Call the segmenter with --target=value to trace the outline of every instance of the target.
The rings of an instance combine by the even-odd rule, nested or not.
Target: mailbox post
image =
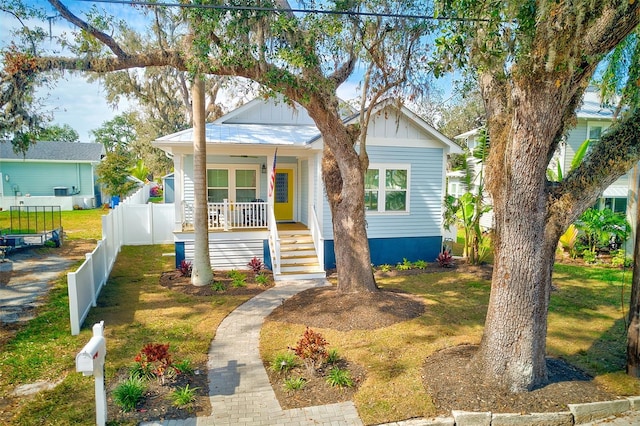
[[[106,426],[107,411],[106,396],[104,378],[104,368],[106,352],[106,342],[104,338],[104,321],[93,325],[93,336],[83,348],[76,356],[76,372],[82,372],[84,376],[95,376],[96,420],[96,425],[101,426]]]

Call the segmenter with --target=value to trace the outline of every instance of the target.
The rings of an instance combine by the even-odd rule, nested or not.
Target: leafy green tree
[[[486,186],[492,200],[495,221],[494,268],[489,306],[482,340],[473,363],[482,373],[487,381],[498,381],[514,392],[526,391],[546,382],[548,378],[546,363],[546,331],[554,256],[559,238],[567,227],[587,208],[592,206],[601,192],[639,160],[640,113],[636,108],[609,129],[581,164],[558,183],[550,183],[546,177],[548,165],[562,138],[575,122],[575,112],[592,77],[603,57],[635,30],[640,20],[640,3],[626,0],[603,0],[590,2],[522,1],[502,2],[480,2],[465,0],[442,0],[436,2],[436,14],[442,18],[457,18],[443,21],[443,34],[434,41],[441,55],[433,62],[437,73],[455,68],[466,70],[478,82],[487,115],[487,129],[491,144],[486,166]]]
[[[456,97],[452,103],[448,103],[439,108],[441,117],[437,124],[438,130],[446,136],[452,139],[456,136],[481,126],[485,123],[485,111],[481,96],[477,89],[472,89],[463,95]]]
[[[32,63],[24,64],[18,60],[26,54],[21,49],[11,62],[12,76],[31,75],[62,69],[103,73],[133,68],[160,67],[168,66],[191,74],[244,77],[260,84],[268,94],[279,93],[305,108],[322,134],[324,143],[322,167],[324,184],[332,213],[336,266],[340,270],[338,288],[344,292],[377,291],[372,271],[364,214],[364,173],[368,166],[365,132],[369,108],[363,108],[360,125],[346,126],[340,114],[341,108],[336,93],[337,88],[351,76],[359,62],[365,64],[367,76],[361,105],[368,106],[386,96],[404,97],[407,82],[421,75],[427,61],[412,61],[413,56],[424,54],[426,21],[409,22],[404,18],[391,16],[388,12],[419,13],[423,5],[400,1],[332,3],[320,5],[332,14],[294,14],[286,0],[245,4],[244,8],[233,10],[191,7],[181,11],[190,28],[175,32],[175,40],[165,36],[156,25],[145,38],[156,42],[153,47],[134,43],[125,43],[122,34],[133,30],[107,14],[94,9],[81,19],[60,1],[49,0],[60,15],[79,29],[74,40],[63,40],[76,55],[72,58],[53,55],[35,57]],[[141,13],[154,17],[158,7],[142,8]],[[365,11],[386,13],[387,17],[359,14]]]
[[[98,181],[102,186],[105,192],[111,196],[118,196],[123,198],[130,194],[136,187],[136,184],[129,178],[132,165],[131,158],[124,154],[117,152],[109,152],[96,168],[96,172],[98,177]]]
[[[121,114],[116,116],[112,119],[104,122],[100,128],[91,131],[95,138],[96,142],[100,143],[104,146],[107,153],[117,152],[123,155],[131,152],[131,146],[136,139],[135,122],[136,124],[135,114],[130,112]]]
[[[72,127],[67,124],[62,125],[64,126],[57,125],[47,126],[43,129],[38,132],[37,137],[37,141],[46,141],[69,142],[79,142],[79,134]]]

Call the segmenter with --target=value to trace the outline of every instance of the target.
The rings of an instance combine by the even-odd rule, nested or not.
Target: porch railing
[[[270,233],[269,242],[270,254],[272,261],[272,270],[275,275],[280,274],[281,269],[280,244],[280,240],[278,232],[277,227],[275,216],[273,208],[268,208],[269,220],[269,235]]]
[[[312,217],[310,223],[310,229],[319,262],[324,265],[324,240],[322,236],[322,232],[317,215],[316,208],[314,204],[312,207]]]
[[[223,202],[211,203],[207,203],[208,213],[207,217],[209,230],[222,230],[227,231],[235,229],[267,228],[268,222],[268,218],[267,211],[268,203],[261,200],[257,200],[249,202],[231,202],[225,199]],[[193,205],[185,202],[183,210],[183,223],[188,226],[193,224]]]

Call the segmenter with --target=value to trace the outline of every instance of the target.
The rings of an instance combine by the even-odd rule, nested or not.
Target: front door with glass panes
[[[294,173],[294,169],[282,169],[278,168],[276,170],[274,186],[274,213],[277,221],[293,221],[293,205]]]

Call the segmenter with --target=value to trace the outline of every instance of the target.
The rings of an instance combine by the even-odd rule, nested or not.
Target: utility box
[[[68,187],[54,187],[54,196],[67,196],[68,194]]]

